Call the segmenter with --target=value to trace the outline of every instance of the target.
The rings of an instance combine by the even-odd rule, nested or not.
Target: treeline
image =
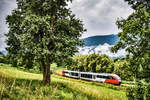
[[[94,54],[86,55],[77,55],[73,57],[72,65],[67,67],[68,70],[80,71],[87,72],[105,73],[113,73],[118,75],[122,78],[120,79],[127,80],[135,80],[135,76],[134,75],[130,69],[129,65],[130,63],[125,59],[117,58],[119,59],[114,59],[110,58],[106,55],[105,54],[101,55],[93,53]]]
[[[27,58],[27,56],[24,58],[19,58],[17,57],[13,59],[10,57],[10,54],[6,54],[8,55],[1,56],[0,59],[0,63],[9,64],[13,67],[16,67],[25,71],[33,72],[34,73],[41,73],[41,69],[39,64],[34,60],[30,57],[32,56],[28,56]]]
[[[0,56],[0,63],[10,64],[9,63],[11,62],[8,61],[8,57],[4,56]]]

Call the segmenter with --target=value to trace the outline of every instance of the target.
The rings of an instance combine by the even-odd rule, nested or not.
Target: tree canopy
[[[150,1],[148,0],[124,0],[127,1],[130,6],[134,9],[134,12],[126,19],[118,19],[118,21],[116,23],[118,27],[121,31],[118,35],[120,38],[120,40],[117,45],[115,45],[112,49],[113,52],[117,52],[120,48],[124,48],[130,54],[127,56],[130,60],[130,66],[135,73],[136,71],[136,74],[135,74],[138,79],[146,79],[148,82],[150,74]]]
[[[72,66],[68,66],[68,69],[71,70],[86,72],[90,72],[105,73],[113,73],[114,66],[113,65],[113,60],[111,59],[106,55],[105,54],[101,55],[93,53],[94,54],[86,55],[77,55],[73,57]]]
[[[131,75],[134,75],[135,80],[137,78],[135,87],[129,88],[127,90],[127,96],[129,100],[146,100],[150,99],[150,76],[150,0],[125,0],[131,6],[134,11],[127,19],[118,19],[118,21],[116,23],[118,27],[121,31],[118,35],[120,38],[120,40],[117,45],[115,45],[112,49],[113,52],[117,52],[119,49],[124,48],[129,53],[127,56],[127,58],[129,62],[129,68],[127,68],[131,71]]]
[[[23,57],[24,58],[28,53],[28,56],[31,56],[31,60],[35,59],[36,61],[40,63],[42,71],[43,71],[43,79],[44,83],[50,83],[50,64],[54,62],[60,62],[76,53],[78,50],[77,46],[79,46],[83,45],[83,43],[79,38],[81,35],[85,30],[83,27],[82,21],[79,21],[81,20],[75,17],[75,16],[68,7],[68,2],[72,2],[72,0],[21,0],[17,0],[18,7],[14,10],[12,14],[7,17],[7,22],[9,25],[10,31],[9,29],[7,44],[10,46],[6,49],[8,50],[10,55],[15,56]]]

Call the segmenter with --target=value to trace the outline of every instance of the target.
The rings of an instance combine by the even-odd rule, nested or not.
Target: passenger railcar
[[[107,83],[111,83],[116,85],[120,85],[121,84],[121,80],[119,76],[115,74],[103,73],[98,73],[86,72],[72,71],[68,70],[64,70],[63,72],[62,70],[62,76],[71,77],[81,79],[93,81]]]

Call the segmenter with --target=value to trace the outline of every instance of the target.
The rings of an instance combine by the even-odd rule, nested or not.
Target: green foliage
[[[7,56],[4,56],[0,57],[0,63],[3,63],[8,64],[9,62],[9,60]]]
[[[114,69],[113,73],[114,73],[120,76],[122,80],[127,80],[125,81],[129,80],[127,81],[131,80],[129,81],[134,80],[134,76],[132,70],[130,70],[129,63],[127,60],[118,60],[114,62]]]
[[[67,66],[67,69],[72,70],[76,70],[80,71],[87,70],[86,66],[84,69],[84,64],[85,66],[87,62],[85,61],[87,57],[87,55],[77,55],[73,57],[72,64],[71,66]]]
[[[75,15],[71,14],[71,10],[67,8],[67,2],[72,0],[62,0],[61,2],[58,0],[44,1],[40,0],[42,1],[35,2],[34,0],[29,0],[31,1],[22,1],[25,3],[18,1],[18,9],[21,9],[17,12],[19,12],[19,19],[21,16],[21,22],[18,27],[21,32],[18,33],[20,34],[16,34],[17,37],[19,41],[21,49],[23,53],[29,52],[30,53],[32,52],[37,59],[40,59],[45,57],[45,55],[50,55],[51,61],[51,62],[55,62],[62,59],[74,54],[77,50],[77,45],[81,45],[82,44],[78,37],[80,37],[82,32],[84,32],[83,25],[80,20],[75,18]],[[12,15],[7,17],[7,21],[8,23],[12,23],[11,19],[15,17],[17,14],[16,9],[12,14]],[[13,26],[15,24],[11,25],[9,26]],[[22,4],[21,7],[19,4]],[[37,10],[37,8],[39,9],[41,10]],[[17,24],[17,19],[16,22]]]
[[[130,69],[134,74],[135,78],[141,79],[144,78],[148,81],[149,81],[150,65],[150,51],[149,53],[150,47],[150,34],[149,36],[150,30],[150,4],[149,0],[124,0],[126,1],[131,5],[134,10],[134,12],[126,19],[119,19],[116,23],[119,29],[123,31],[118,34],[118,35],[120,38],[120,40],[117,45],[115,45],[112,49],[113,52],[117,52],[120,48],[125,48],[126,50],[129,54],[127,57],[129,59],[130,65],[128,66],[132,67]]]
[[[135,85],[136,82],[134,81],[124,81],[123,79],[122,83],[124,84]]]
[[[79,46],[83,45],[83,40],[82,42],[79,38],[84,31],[86,31],[83,27],[82,21],[81,21],[75,17],[67,6],[68,6],[68,2],[72,2],[72,0],[37,0],[35,3],[35,0],[17,0],[17,7],[12,13],[12,15],[8,15],[6,19],[10,29],[7,35],[6,35],[8,38],[7,43],[8,47],[7,49],[9,53],[10,57],[10,58],[14,60],[12,62],[16,64],[16,62],[20,64],[25,66],[27,68],[32,68],[34,64],[32,64],[38,62],[41,67],[43,74],[43,81],[45,81],[45,83],[50,83],[50,64],[55,63],[59,63],[67,60],[63,60],[66,59],[75,54],[78,50],[77,46]]]
[[[150,1],[148,0],[123,0],[127,2],[128,2],[129,5],[131,5],[132,9],[136,10],[138,6],[142,5],[143,6],[146,8],[148,8],[150,5]]]
[[[120,38],[120,40],[117,45],[115,45],[112,49],[113,52],[117,52],[120,48],[125,48],[128,53],[129,53],[127,56],[129,63],[129,69],[133,75],[136,82],[136,80],[136,79],[141,80],[145,80],[148,84],[150,81],[150,74],[149,76],[150,70],[150,29],[150,1],[148,0],[124,0],[127,1],[129,5],[133,8],[134,12],[126,19],[119,19],[116,23],[119,29],[122,30],[118,35]],[[128,93],[127,95],[129,100],[148,100],[150,99],[148,95],[149,91],[149,85],[147,86],[144,84],[140,82],[137,82],[138,83],[136,87],[134,88],[129,89],[127,93]]]
[[[0,63],[5,63],[5,59],[2,57],[0,57]]]
[[[51,60],[56,62],[57,59],[62,60],[60,59],[68,56],[69,55],[73,55],[76,51],[77,53],[77,49],[76,45],[82,45],[82,43],[79,39],[79,38],[84,31],[82,22],[78,19],[76,19],[74,14],[71,14],[71,10],[67,8],[67,2],[72,0],[63,0],[60,2],[59,0],[53,1],[41,1],[43,0],[36,2],[32,0],[30,1],[17,1],[18,3],[18,8],[13,11],[12,15],[9,15],[6,19],[10,29],[8,34],[7,35],[8,38],[7,43],[7,45],[11,46],[7,48],[7,49],[11,56],[21,56],[23,61],[26,61],[23,59],[27,58],[31,58],[31,60],[27,59],[27,60],[32,61],[33,57],[36,56],[36,58],[40,58],[41,60],[41,56],[46,56],[44,55],[50,54],[51,56]],[[41,10],[37,10],[38,7]],[[54,26],[51,25],[53,24]]]
[[[72,67],[68,67],[68,69],[73,70],[82,71],[89,72],[93,72],[104,73],[102,72],[107,73],[112,73],[114,69],[113,60],[111,59],[106,55],[101,55],[97,54],[93,53],[95,54],[85,55],[77,55],[73,57],[73,63]]]
[[[136,87],[133,87],[127,88],[127,93],[126,94],[128,98],[128,100],[149,100],[150,98],[150,84],[146,84],[140,81],[138,81]]]

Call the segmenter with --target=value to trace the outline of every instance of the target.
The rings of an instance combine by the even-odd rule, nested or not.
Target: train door
[[[96,75],[92,75],[93,79],[93,81],[96,81]]]

